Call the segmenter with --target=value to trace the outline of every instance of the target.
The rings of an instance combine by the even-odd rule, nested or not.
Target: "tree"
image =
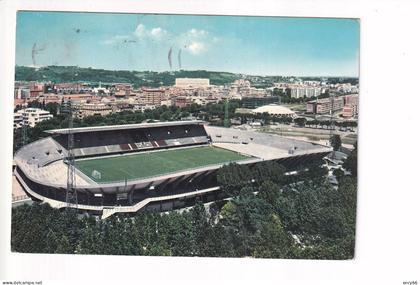
[[[220,223],[216,223],[209,228],[207,239],[209,251],[208,251],[206,256],[223,257],[228,257],[237,256],[234,249],[233,242],[234,236],[230,235],[227,229]]]
[[[207,239],[209,224],[206,210],[205,210],[204,206],[201,202],[196,204],[193,208],[191,212],[192,220],[192,234],[194,242],[195,247],[194,254],[200,256],[206,256],[206,252],[208,251],[207,244]]]
[[[277,202],[281,195],[280,192],[280,187],[276,184],[269,180],[263,182],[259,189],[257,196],[262,199],[269,204],[274,208],[276,207]]]
[[[334,175],[340,183],[341,180],[345,175],[343,170],[339,168],[338,168],[333,171],[333,175]]]
[[[323,234],[323,224],[326,219],[324,216],[332,212],[324,209],[335,206],[338,201],[335,191],[328,182],[314,181],[308,180],[310,181],[303,181],[298,184],[294,184],[283,188],[282,194],[278,200],[276,209],[279,215],[282,219],[286,229],[295,233],[309,236]],[[324,225],[328,228],[328,223]]]
[[[271,120],[271,115],[267,112],[265,112],[261,114],[261,118],[263,121],[265,125],[269,124]]]
[[[191,211],[181,214],[176,212],[172,212],[165,216],[167,223],[167,233],[166,238],[170,247],[171,252],[170,256],[192,256],[196,255],[196,246],[193,233],[193,227]]]
[[[302,181],[307,180],[305,181],[319,182],[321,185],[326,179],[326,177],[328,173],[328,169],[322,165],[322,161],[317,161],[319,162],[314,162],[303,166],[302,168],[303,168],[300,175],[297,179]]]
[[[354,234],[356,219],[357,194],[357,180],[354,178],[346,176],[340,182],[338,190],[338,195],[339,203],[343,209],[345,218],[349,229],[351,229],[351,233]]]
[[[307,120],[308,119],[304,118],[298,117],[300,118],[295,118],[294,121],[294,123],[300,127],[304,127],[307,121]]]
[[[341,139],[340,135],[336,134],[334,134],[330,139],[330,145],[333,147],[334,151],[338,151],[340,149],[341,145]]]
[[[254,188],[246,187],[241,190],[240,194],[225,205],[222,209],[220,222],[226,229],[232,238],[233,247],[235,252],[235,256],[251,256],[256,242],[256,238],[263,225],[263,222],[267,220],[271,211],[270,205],[263,200],[257,197],[253,194]]]
[[[340,238],[344,237],[345,233],[345,220],[344,213],[342,209],[338,204],[339,200],[338,197],[334,197],[332,203],[329,205],[321,205],[318,220],[319,218],[319,233],[323,236],[329,238]],[[331,194],[336,196],[336,192],[330,192],[325,195]]]
[[[294,242],[291,236],[285,230],[282,224],[279,216],[275,214],[271,214],[269,220],[265,222],[262,228],[257,244],[253,253],[253,256],[259,258],[289,258],[293,257],[292,253],[294,249]]]
[[[65,235],[63,235],[60,239],[58,243],[57,248],[55,252],[55,253],[68,254],[74,253],[74,249],[71,245],[67,236]]]
[[[286,172],[286,168],[277,162],[275,161],[263,161],[253,166],[251,170],[251,176],[254,180],[255,182],[259,183],[259,184],[264,182],[265,181],[270,180],[276,183],[281,183],[284,179],[284,173]]]
[[[217,181],[221,188],[224,192],[231,196],[239,194],[240,189],[251,182],[252,174],[247,165],[242,165],[234,163],[230,163],[232,164],[225,165],[218,170],[217,175]]]
[[[344,162],[343,164],[343,168],[349,171],[350,171],[352,177],[358,178],[357,177],[357,141],[354,145],[354,149],[352,150],[350,154]]]
[[[159,119],[162,121],[169,121],[172,117],[172,113],[170,111],[166,111],[161,114]]]
[[[102,240],[101,229],[100,231],[101,223],[97,225],[96,221],[92,221],[90,222],[86,220],[85,223],[85,228],[82,234],[82,238],[80,240],[77,251],[81,254],[99,254],[102,252],[104,245]]]
[[[59,105],[58,103],[50,102],[45,105],[45,110],[49,112],[54,116],[57,116],[57,111],[58,111],[60,106]]]

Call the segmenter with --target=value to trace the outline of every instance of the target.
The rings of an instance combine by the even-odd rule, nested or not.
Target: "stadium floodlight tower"
[[[27,125],[28,124],[27,120],[23,119],[22,118],[21,135],[21,147],[25,146],[28,142]],[[27,108],[26,96],[25,94],[23,106],[24,109]]]
[[[332,97],[330,93],[330,97],[331,102],[330,119],[330,132],[329,136],[330,142],[330,146],[332,146],[331,144],[333,136],[335,131],[334,118],[333,116],[334,110],[335,95],[333,92]],[[334,159],[335,157],[335,153],[333,149],[332,154],[332,158]]]
[[[67,167],[67,180],[66,199],[67,209],[72,207],[77,209],[78,201],[77,196],[77,192],[75,188],[76,184],[75,170],[74,151],[74,145],[73,122],[73,108],[70,98],[66,105],[68,117],[68,144]]]
[[[330,113],[330,139],[332,138],[334,129],[334,122],[333,118],[334,108],[334,100],[335,98],[333,93],[331,97],[331,93],[330,96],[331,106]]]
[[[25,146],[26,145],[28,141],[27,128],[27,123],[24,119],[22,122],[21,131],[21,147]]]
[[[228,111],[229,105],[229,100],[227,97],[225,102],[224,109],[224,127],[228,128],[230,126],[229,115],[229,109]]]

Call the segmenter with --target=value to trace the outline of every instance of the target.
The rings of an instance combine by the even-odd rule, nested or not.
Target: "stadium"
[[[216,175],[219,168],[230,163],[247,164],[251,167],[261,161],[276,160],[291,171],[302,164],[322,159],[333,150],[329,147],[312,143],[286,138],[273,134],[210,126],[201,121],[166,122],[49,130],[47,137],[36,141],[21,148],[15,155],[15,175],[22,187],[33,200],[46,203],[56,208],[72,207],[106,217],[118,212],[134,213],[140,210],[168,211],[189,206],[197,199],[207,202],[227,198],[217,183]],[[68,203],[66,199],[68,176],[69,133],[73,136],[73,151],[75,170],[73,188],[77,195],[77,204]]]

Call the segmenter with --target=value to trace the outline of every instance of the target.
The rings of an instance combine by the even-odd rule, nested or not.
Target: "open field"
[[[304,137],[311,141],[315,142],[324,141],[328,141],[330,137],[330,130],[326,129],[318,128],[309,128],[297,127],[290,125],[283,125],[279,126],[265,126],[258,129],[258,131],[277,134],[287,137]],[[335,130],[332,132],[335,134],[339,134],[343,143],[353,145],[357,140],[357,133],[346,132]]]
[[[185,148],[143,153],[131,155],[117,156],[112,157],[82,160],[76,161],[76,167],[87,176],[98,183],[102,183],[113,182],[151,177],[179,171],[197,168],[215,164],[237,161],[249,158],[242,155],[231,151],[219,148],[206,146],[206,147]],[[94,170],[101,172],[101,178],[99,179],[92,176]]]

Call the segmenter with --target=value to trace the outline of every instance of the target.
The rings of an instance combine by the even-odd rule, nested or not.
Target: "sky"
[[[66,65],[117,70],[135,70],[139,71],[202,70],[223,71],[256,75],[314,76],[348,76],[357,77],[359,72],[359,21],[355,19],[263,17],[136,14],[93,13],[48,12],[36,12],[22,11],[17,13],[16,44],[16,64],[28,66]]]

